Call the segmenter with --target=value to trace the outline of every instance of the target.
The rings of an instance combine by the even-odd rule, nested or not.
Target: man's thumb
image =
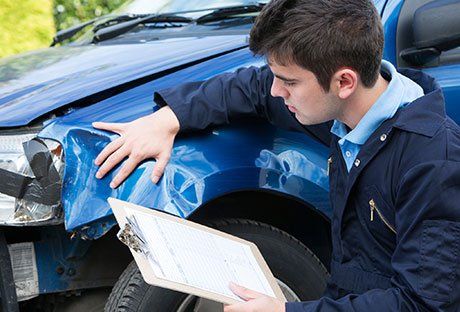
[[[246,301],[260,297],[262,294],[259,293],[236,284],[232,282],[230,282],[229,287],[232,291],[235,294],[242,299]]]

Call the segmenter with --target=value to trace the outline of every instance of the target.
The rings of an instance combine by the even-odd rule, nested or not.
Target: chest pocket
[[[397,233],[395,226],[394,216],[395,212],[393,207],[392,207],[386,202],[376,186],[373,185],[365,188],[365,192],[364,209],[361,210],[361,218],[363,218],[364,224],[374,236],[381,236],[386,237],[396,235]]]

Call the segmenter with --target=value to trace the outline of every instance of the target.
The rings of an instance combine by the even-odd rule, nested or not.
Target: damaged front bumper
[[[62,223],[61,193],[63,164],[63,153],[60,144],[54,141],[37,138],[35,134],[14,134],[0,135],[0,225],[22,226],[27,225],[38,225]]]
[[[0,132],[0,226],[0,257],[0,276],[2,281],[0,285],[0,294],[3,310],[14,312],[18,311],[17,301],[26,300],[39,294],[34,246],[32,242],[7,245],[4,235],[9,226],[29,226],[58,224],[63,222],[61,202],[62,174],[64,165],[61,145],[53,140],[38,139],[36,132],[27,132],[19,130]],[[28,276],[25,280],[22,276]]]

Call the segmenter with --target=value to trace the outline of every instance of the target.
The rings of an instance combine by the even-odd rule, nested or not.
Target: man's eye
[[[284,85],[288,87],[294,86],[295,84],[295,82],[291,82],[283,81]]]

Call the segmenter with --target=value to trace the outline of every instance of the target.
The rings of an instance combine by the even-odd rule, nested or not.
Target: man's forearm
[[[267,67],[259,68],[252,67],[240,69],[233,73],[220,75],[203,82],[196,82],[186,83],[173,88],[157,91],[154,98],[156,103],[162,106],[169,105],[179,120],[181,131],[192,130],[200,130],[210,126],[228,124],[231,120],[243,116],[256,116],[271,120],[276,120],[282,116],[290,118],[291,122],[295,121],[286,111],[280,98],[270,97],[271,73]]]
[[[205,129],[210,126],[224,125],[240,117],[254,116],[265,119],[272,124],[283,129],[306,133],[327,146],[330,141],[330,129],[332,122],[308,126],[303,126],[287,108],[282,98],[270,96],[270,91],[273,80],[273,75],[267,65],[260,68],[253,67],[240,69],[233,73],[220,75],[203,82],[195,82],[187,83],[171,88],[155,92],[154,101],[161,106],[169,106],[176,116],[179,122],[181,132]]]

